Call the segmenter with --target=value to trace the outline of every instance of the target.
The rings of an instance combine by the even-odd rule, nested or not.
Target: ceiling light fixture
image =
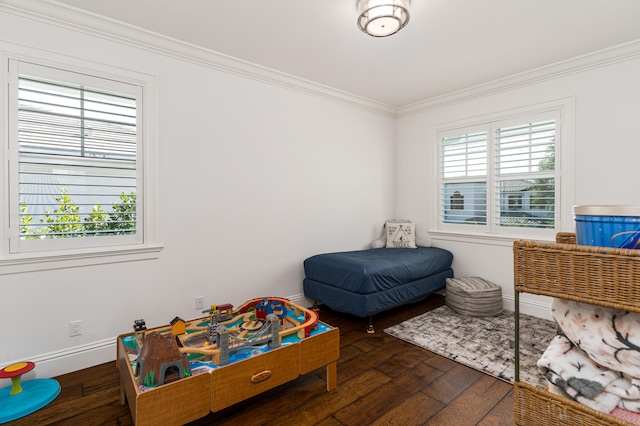
[[[357,0],[358,20],[358,27],[364,32],[374,37],[385,37],[394,34],[404,27],[408,23],[410,15],[409,10],[410,0]]]

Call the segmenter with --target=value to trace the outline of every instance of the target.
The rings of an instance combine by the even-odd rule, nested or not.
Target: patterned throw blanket
[[[540,371],[544,373],[549,381],[577,401],[592,408],[609,414],[617,407],[633,412],[640,413],[640,314],[554,298],[552,304],[552,314],[563,333],[555,337],[537,364]]]

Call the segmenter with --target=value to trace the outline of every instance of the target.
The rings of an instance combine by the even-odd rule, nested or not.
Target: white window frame
[[[0,274],[81,266],[88,265],[157,258],[162,247],[159,241],[157,206],[157,176],[158,152],[156,139],[157,117],[157,84],[155,76],[50,53],[43,59],[7,51],[0,53],[2,61],[2,74],[0,78],[3,107],[0,122],[0,138],[2,142],[1,160],[3,173],[0,177],[0,186],[2,190],[2,227],[0,231]],[[108,237],[75,238],[68,241],[57,239],[26,241],[22,246],[14,243],[19,236],[19,222],[11,200],[15,203],[17,185],[10,185],[18,178],[17,150],[12,149],[12,141],[17,140],[17,105],[13,105],[17,96],[17,65],[21,63],[61,70],[62,74],[68,72],[95,78],[114,81],[137,87],[135,95],[141,97],[137,130],[140,135],[140,148],[136,162],[140,171],[138,178],[137,208],[138,224],[135,237],[119,239]]]
[[[433,130],[434,152],[433,199],[434,199],[430,233],[435,237],[453,240],[483,242],[492,241],[500,245],[507,245],[520,238],[554,241],[556,232],[573,231],[573,220],[570,207],[574,204],[574,97],[568,97],[557,100],[488,114],[470,119],[459,120],[434,126]],[[494,226],[493,221],[495,208],[494,203],[495,198],[493,193],[495,176],[493,166],[495,137],[493,124],[511,122],[515,124],[525,121],[527,117],[549,113],[556,113],[556,180],[555,219],[554,228],[542,229]],[[487,130],[487,136],[489,169],[487,173],[488,184],[487,201],[487,221],[485,225],[467,225],[444,223],[442,190],[443,186],[441,163],[441,146],[443,137],[463,134],[469,131]]]

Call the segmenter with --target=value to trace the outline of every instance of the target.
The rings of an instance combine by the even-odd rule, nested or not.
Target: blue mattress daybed
[[[399,305],[419,300],[446,286],[446,278],[453,277],[452,263],[453,254],[447,250],[433,247],[419,247],[415,248],[379,248],[346,252],[319,254],[304,260],[305,278],[303,282],[304,294],[316,302],[321,302],[333,310],[371,319],[368,332],[373,332],[372,321],[375,314]]]

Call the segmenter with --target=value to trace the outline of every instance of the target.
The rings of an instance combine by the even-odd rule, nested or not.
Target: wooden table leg
[[[330,391],[334,389],[337,385],[337,362],[333,361],[335,362],[329,363],[326,367],[326,373],[327,391]]]

